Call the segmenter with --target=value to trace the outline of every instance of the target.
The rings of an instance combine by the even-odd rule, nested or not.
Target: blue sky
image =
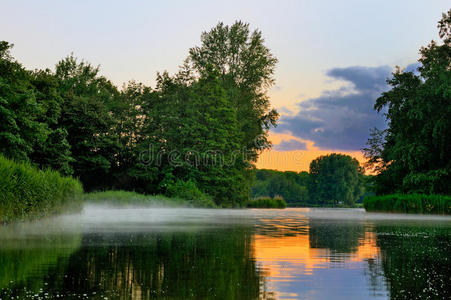
[[[156,71],[175,72],[186,56],[190,47],[199,44],[201,32],[209,29],[221,21],[229,24],[236,20],[243,20],[262,31],[267,45],[279,60],[276,72],[276,86],[270,91],[271,101],[282,113],[280,129],[273,134],[284,132],[298,138],[298,142],[285,141],[278,149],[306,149],[302,140],[314,141],[314,146],[320,149],[357,150],[365,136],[362,127],[363,119],[350,125],[349,118],[363,113],[372,120],[368,128],[381,124],[380,119],[369,112],[374,95],[385,87],[373,86],[371,90],[362,90],[363,80],[380,82],[396,64],[404,68],[418,59],[418,49],[433,39],[438,40],[436,24],[442,13],[450,8],[449,1],[226,1],[38,1],[3,0],[1,5],[0,16],[0,39],[16,44],[12,54],[28,68],[53,67],[57,61],[72,52],[77,56],[101,67],[102,73],[118,85],[131,79],[154,85]],[[357,109],[347,117],[347,109],[359,102],[363,111]],[[324,110],[313,114],[305,112],[309,109]],[[334,114],[334,107],[341,103],[342,107]],[[358,128],[355,140],[349,135]],[[328,120],[336,122],[327,126],[321,126]]]

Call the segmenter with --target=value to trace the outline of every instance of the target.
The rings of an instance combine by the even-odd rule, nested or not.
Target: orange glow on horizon
[[[256,167],[259,169],[272,169],[282,171],[293,171],[298,172],[305,171],[309,171],[309,166],[311,161],[320,156],[335,153],[345,154],[355,158],[359,161],[362,166],[366,160],[361,151],[342,151],[330,149],[331,150],[322,150],[315,146],[313,141],[305,140],[287,134],[271,133],[271,131],[269,136],[271,141],[274,145],[280,144],[284,140],[294,140],[306,143],[306,150],[281,151],[273,150],[266,150],[261,153],[256,163]]]

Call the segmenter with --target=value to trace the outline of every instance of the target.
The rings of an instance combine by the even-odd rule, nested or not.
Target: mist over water
[[[297,208],[281,210],[265,209],[219,209],[116,207],[97,205],[86,205],[81,213],[61,216],[38,221],[0,227],[0,298],[82,298],[105,299],[190,298],[220,298],[253,299],[259,298],[308,299],[371,299],[404,298],[415,295],[446,300],[451,294],[449,284],[451,277],[451,217],[445,216],[366,213],[363,209],[319,209]]]

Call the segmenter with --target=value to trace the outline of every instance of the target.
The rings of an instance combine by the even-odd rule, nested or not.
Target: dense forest
[[[439,35],[443,43],[431,41],[429,45],[420,49],[419,67],[413,71],[407,71],[399,69],[387,81],[392,88],[379,97],[374,107],[379,112],[387,108],[386,116],[388,123],[388,128],[384,130],[374,129],[364,152],[369,161],[368,166],[378,173],[374,182],[374,187],[377,194],[405,193],[434,194],[451,194],[451,50],[451,10],[449,10],[438,23]]]
[[[152,88],[141,83],[131,81],[119,88],[99,73],[100,69],[71,55],[58,62],[54,70],[27,70],[10,55],[13,45],[5,41],[0,43],[0,154],[15,161],[30,163],[42,169],[50,168],[80,179],[86,191],[109,189],[133,190],[150,194],[164,193],[173,195],[202,193],[224,207],[241,206],[249,197],[255,162],[259,151],[271,147],[266,135],[269,128],[276,125],[278,113],[270,107],[267,91],[274,83],[273,73],[277,60],[265,45],[260,30],[250,31],[248,24],[237,22],[229,27],[221,23],[201,36],[201,45],[191,48],[188,56],[176,74],[171,76],[166,72],[157,74],[156,86]]]

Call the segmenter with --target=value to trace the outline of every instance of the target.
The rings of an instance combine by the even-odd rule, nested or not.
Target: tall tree
[[[36,163],[41,168],[50,168],[56,170],[65,175],[69,175],[73,174],[73,170],[71,166],[73,159],[71,155],[70,146],[67,137],[68,134],[65,128],[61,127],[60,120],[63,102],[64,100],[58,92],[58,81],[54,74],[48,70],[38,70],[30,73],[30,83],[34,86],[36,102],[43,108],[42,113],[37,119],[48,127],[48,136],[44,142],[35,144],[32,152],[29,156],[32,162]]]
[[[380,194],[396,192],[451,193],[451,128],[451,51],[451,9],[443,17],[439,24],[439,34],[443,42],[441,45],[433,41],[426,47],[420,49],[420,66],[416,72],[406,72],[398,69],[388,81],[392,88],[376,100],[375,109],[380,112],[384,107],[389,107],[386,115],[389,125],[382,138],[375,136],[369,141],[369,147],[364,150],[371,163],[377,163],[380,168],[380,172],[376,179],[376,192]]]
[[[120,145],[118,137],[113,130],[116,125],[116,119],[113,111],[118,93],[116,87],[104,77],[98,75],[99,69],[83,61],[79,63],[72,55],[58,62],[55,74],[58,80],[58,89],[64,101],[60,124],[68,133],[67,139],[71,147],[72,156],[74,160],[72,164],[75,176],[79,177],[86,189],[103,188],[111,185],[109,173],[115,156],[119,152]]]
[[[249,151],[249,159],[256,160],[259,150],[270,148],[270,143],[267,137],[267,131],[270,127],[275,125],[279,115],[275,110],[270,108],[270,103],[266,90],[274,84],[274,72],[277,61],[269,49],[265,46],[261,31],[256,30],[251,32],[248,24],[238,21],[230,26],[220,23],[208,32],[204,32],[201,36],[201,46],[190,48],[190,54],[186,61],[185,68],[188,74],[201,74],[207,72],[210,67],[220,74],[223,85],[236,110],[240,129],[243,133],[242,143]]]
[[[353,205],[358,198],[363,194],[363,176],[364,170],[356,159],[346,155],[333,153],[325,156],[320,156],[311,162],[308,188],[310,200],[319,205],[335,205],[340,204]]]

